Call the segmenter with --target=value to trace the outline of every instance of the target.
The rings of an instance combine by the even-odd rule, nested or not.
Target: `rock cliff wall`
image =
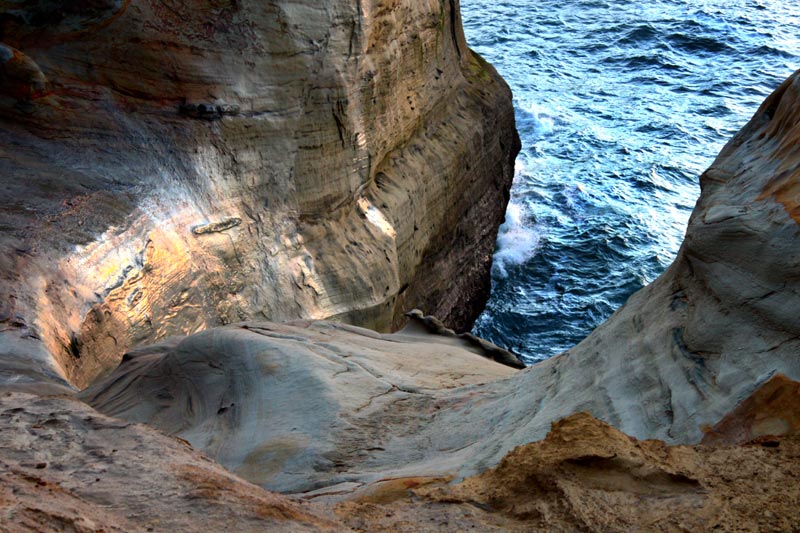
[[[401,326],[406,310],[417,306],[438,315],[454,328],[469,328],[488,291],[491,254],[508,195],[518,145],[509,90],[493,68],[467,48],[461,28],[458,2],[394,0],[149,2],[109,0],[67,6],[50,0],[0,6],[0,169],[2,176],[0,223],[2,355],[16,380],[62,377],[81,388],[116,365],[128,347],[243,319],[337,318],[384,331]]]
[[[419,355],[398,366],[393,357],[407,351],[402,336],[377,337],[368,357],[360,339],[342,331],[319,338],[320,324],[304,332],[272,324],[248,325],[274,339],[226,330],[146,348],[130,357],[112,377],[84,392],[83,398],[104,413],[151,424],[194,442],[233,470],[245,465],[259,442],[271,452],[257,460],[286,462],[283,468],[253,470],[263,477],[251,478],[247,468],[240,473],[258,484],[283,491],[362,494],[385,480],[423,477],[448,478],[475,474],[497,464],[513,447],[543,438],[553,421],[583,410],[638,438],[657,438],[670,443],[696,443],[739,404],[779,374],[800,381],[800,335],[797,312],[800,307],[800,229],[796,211],[800,160],[800,71],[772,95],[701,177],[703,186],[682,247],[673,265],[655,282],[632,296],[627,304],[574,349],[504,379],[469,386],[452,381],[454,376],[475,376],[464,368],[469,353],[445,351],[432,336],[410,349]],[[274,422],[275,413],[245,407],[240,415],[212,412],[247,398],[231,384],[242,382],[238,374],[247,374],[249,394],[278,395],[258,404],[293,406],[283,422]],[[795,428],[797,398],[784,401],[760,418],[745,413],[760,409],[741,407],[750,427]],[[446,356],[451,375],[434,387],[425,382]],[[242,364],[254,364],[254,353],[270,362],[263,377],[241,369]],[[198,420],[186,415],[200,400],[186,400],[199,394],[209,406]],[[304,413],[325,411],[324,424],[299,425]],[[245,434],[256,426],[263,429],[257,438],[226,437],[219,446],[216,435]],[[320,364],[296,355],[310,350],[326,360]],[[279,393],[272,381],[304,383]],[[369,365],[355,368],[347,364],[363,356]],[[276,458],[275,447],[296,455]],[[399,370],[369,371],[374,366]],[[724,424],[713,432],[729,433]],[[763,391],[758,398],[775,396]]]
[[[4,141],[3,232],[0,362],[0,531],[71,528],[86,531],[203,529],[416,531],[430,529],[629,531],[633,529],[791,529],[799,520],[800,322],[800,71],[779,87],[701,177],[702,191],[676,262],[573,350],[521,372],[490,360],[501,352],[473,338],[451,336],[432,319],[391,334],[326,321],[247,321],[160,341],[129,352],[115,372],[77,395],[60,373],[80,384],[111,364],[91,354],[115,354],[129,343],[253,315],[329,314],[389,326],[414,293],[438,298],[455,272],[484,272],[480,262],[461,268],[472,249],[452,254],[472,234],[419,227],[417,212],[442,223],[493,167],[511,171],[507,158],[515,146],[512,134],[493,132],[492,109],[506,109],[506,89],[487,66],[464,50],[454,3],[338,6],[295,2],[262,4],[263,11],[221,1],[199,14],[178,3],[132,4],[110,1],[52,12],[45,1],[4,13],[1,93]],[[457,73],[434,67],[432,78],[448,80],[440,101],[410,102],[404,94],[381,110],[370,130],[357,128],[351,105],[370,105],[360,92],[381,74],[347,86],[368,64],[400,65],[412,60],[405,34],[387,45],[394,23],[429,9]],[[334,304],[354,294],[377,294],[374,273],[411,280],[387,300],[344,309]],[[471,199],[479,212],[506,192],[499,180],[497,189]],[[462,168],[462,180],[437,181],[420,169],[450,170]],[[345,44],[356,65],[318,51]],[[419,106],[443,121],[406,123]],[[395,128],[403,143],[394,147],[365,139],[391,139],[383,124]],[[379,86],[388,100],[410,73]],[[394,52],[372,56],[370,35]],[[252,16],[273,13],[272,26],[258,26]],[[582,410],[634,436],[630,437],[583,413],[551,424]],[[359,158],[361,142],[382,159]],[[295,108],[278,106],[299,87]],[[467,210],[449,229],[472,219],[480,214]],[[354,167],[339,167],[341,153],[352,154]],[[360,87],[345,98],[333,97],[342,87]],[[310,69],[318,81],[311,87],[300,82]],[[270,494],[241,479],[294,496]],[[278,85],[263,85],[266,66]],[[100,34],[113,46],[96,51]],[[444,299],[457,307],[458,289]],[[286,39],[258,41],[271,32]],[[396,270],[371,270],[382,261]],[[709,446],[668,446],[702,441]],[[415,243],[427,234],[424,253]]]

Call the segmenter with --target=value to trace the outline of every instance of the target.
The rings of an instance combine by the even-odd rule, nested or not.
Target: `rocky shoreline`
[[[575,348],[525,370],[512,354],[469,335],[454,334],[475,318],[488,278],[491,249],[506,204],[517,144],[508,89],[493,69],[465,47],[456,2],[336,1],[321,7],[315,2],[212,3],[181,17],[161,3],[100,2],[37,25],[35,14],[12,9],[3,20],[5,78],[0,85],[5,174],[0,301],[0,531],[465,531],[793,530],[800,522],[800,207],[800,71],[781,84],[701,177],[702,191],[675,263]],[[411,307],[433,311],[442,321],[415,312],[402,329]]]
[[[492,67],[466,48],[457,4],[338,0],[322,4],[308,0],[264,6],[261,2],[100,2],[60,12],[52,2],[2,10],[2,46],[9,50],[0,91],[0,117],[4,150],[0,250],[2,342],[6,359],[17,358],[32,380],[56,381],[81,388],[114,369],[128,348],[243,320],[334,319],[386,332],[403,326],[407,310],[420,307],[459,331],[469,330],[489,294],[492,250],[506,205],[519,146],[509,88]]]

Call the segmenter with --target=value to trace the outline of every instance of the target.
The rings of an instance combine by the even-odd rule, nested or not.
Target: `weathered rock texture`
[[[265,491],[234,476],[185,443],[146,427],[103,416],[79,401],[65,397],[42,397],[20,393],[3,393],[0,399],[0,532],[54,531],[95,532],[183,531],[319,531],[341,529],[306,505]]]
[[[416,306],[435,313],[453,328],[469,328],[488,290],[491,252],[507,199],[518,145],[509,90],[493,68],[467,48],[461,28],[458,1],[367,0],[231,1],[195,2],[110,0],[69,4],[47,0],[0,5],[0,174],[0,309],[2,358],[14,381],[63,378],[81,388],[115,366],[128,347],[245,319],[337,318],[384,331],[402,325],[404,312]]]
[[[377,483],[359,497],[337,503],[323,503],[321,495],[309,494],[299,501],[267,492],[228,473],[185,443],[144,426],[109,418],[70,398],[7,393],[0,396],[0,532],[52,531],[103,532],[176,531],[367,531],[371,532],[478,531],[791,531],[800,520],[800,442],[798,435],[764,439],[741,446],[709,447],[670,446],[658,441],[638,441],[583,413],[556,423],[545,440],[513,449],[497,467],[454,486],[447,479],[430,477],[396,478]]]
[[[776,375],[711,428],[706,429],[701,443],[708,445],[730,445],[746,443],[762,437],[800,434],[800,382],[790,380],[781,375]]]
[[[472,338],[454,336],[431,318],[391,336],[318,320],[282,324],[252,320],[168,340],[132,351],[117,370],[79,396],[105,414],[145,423],[186,440],[243,478],[334,510],[346,526],[364,530],[415,531],[428,529],[615,530],[792,529],[798,522],[798,388],[800,355],[800,76],[797,72],[776,91],[701,177],[702,191],[675,264],[574,349],[519,373],[484,356],[498,353]],[[172,29],[155,49],[175,72],[175,87],[189,96],[175,108],[175,98],[156,102],[147,73],[124,62],[156,68],[147,39],[138,50],[123,39],[106,52],[119,62],[98,85],[82,85],[70,77],[40,99],[42,77],[78,66],[72,54],[87,43],[72,36],[102,32],[133,12],[132,27],[157,7],[95,3],[113,13],[89,19],[64,11],[62,38],[51,37],[53,24],[28,35],[6,17],[12,76],[2,88],[20,116],[41,128],[50,120],[49,138],[99,135],[82,124],[100,107],[116,118],[119,106],[139,104],[135,120],[115,122],[122,139],[152,139],[153,130],[175,141],[150,148],[130,143],[130,156],[98,154],[95,167],[69,166],[71,174],[52,174],[54,161],[74,161],[77,152],[46,154],[31,147],[53,145],[14,126],[21,140],[9,163],[28,178],[8,183],[6,194],[41,190],[8,212],[17,241],[2,270],[16,296],[4,301],[4,351],[25,357],[2,356],[9,389],[69,394],[50,365],[42,340],[63,338],[72,318],[58,314],[100,300],[66,344],[79,360],[72,375],[86,376],[103,361],[83,362],[86,344],[126,346],[124,332],[143,331],[141,340],[169,333],[173,326],[135,326],[115,318],[114,305],[129,305],[131,319],[144,309],[159,309],[166,322],[209,324],[209,294],[220,295],[249,276],[275,280],[271,287],[242,285],[220,301],[235,317],[286,293],[272,313],[325,309],[357,318],[358,312],[335,309],[346,279],[360,279],[391,240],[399,254],[385,260],[405,275],[413,269],[401,259],[402,228],[427,198],[405,188],[405,174],[426,161],[437,168],[448,145],[422,122],[401,150],[373,162],[363,190],[355,176],[329,198],[311,182],[264,196],[255,158],[275,152],[234,150],[231,138],[277,143],[299,169],[320,152],[334,162],[352,134],[354,112],[337,110],[327,131],[315,110],[329,92],[310,88],[298,108],[272,113],[274,100],[236,100],[235,96],[263,78],[243,76],[220,88],[213,105],[199,102],[209,76],[242,75],[241,60],[263,65],[244,37],[229,69],[209,74],[203,68],[208,35],[235,39],[251,28],[242,22],[226,32],[227,3],[210,25],[194,25],[194,13],[177,15],[165,8],[138,32]],[[42,398],[18,392],[2,398],[0,454],[13,493],[0,501],[13,520],[50,520],[55,510],[32,500],[42,493],[25,482],[58,490],[69,526],[101,501],[91,487],[108,461],[100,434],[121,438],[137,468],[120,467],[115,479],[126,477],[107,529],[138,525],[140,506],[163,494],[180,497],[174,508],[192,511],[193,497],[231,500],[231,527],[265,507],[273,527],[330,527],[317,513],[251,487],[212,466],[187,481],[167,465],[203,461],[179,442],[144,428],[101,416],[72,398]],[[334,47],[344,30],[361,60],[370,57],[361,40],[409,11],[369,11],[361,4],[362,26],[332,26],[328,40],[316,40],[312,25],[293,27],[279,49],[264,49],[278,77],[291,87],[290,57],[311,61],[320,80],[333,70],[345,80],[366,63],[314,62],[316,48]],[[426,117],[454,105],[495,78],[465,51],[458,32],[440,47],[460,56],[464,83]],[[56,198],[43,184],[63,184],[66,176],[78,191],[88,183],[99,192],[45,217]],[[293,2],[271,21],[315,21],[315,16],[340,14],[335,1],[321,8]],[[433,103],[415,101],[384,108],[382,118],[400,132],[409,108]],[[584,414],[557,424],[545,442],[513,449],[545,437],[553,422],[583,410],[635,437],[667,441],[641,443]],[[363,308],[363,316],[394,315],[402,296]],[[95,297],[74,279],[108,279],[110,290]],[[59,68],[29,51],[36,41],[59,52]],[[439,24],[456,29],[453,6],[425,5],[443,17]],[[156,169],[164,176],[193,176],[194,181],[168,181],[174,189],[154,185]],[[217,527],[176,517],[162,529]],[[124,258],[134,234],[142,241],[138,262]],[[188,145],[198,147],[196,174],[186,174]],[[746,444],[715,449],[691,445],[703,439]],[[268,276],[274,263],[298,275],[288,281]],[[190,27],[198,47],[181,47],[176,37]],[[463,127],[484,139],[465,103]],[[401,39],[394,42],[400,64],[412,60]],[[75,132],[54,121],[60,112],[75,118]],[[268,128],[296,126],[291,142]],[[365,255],[343,255],[349,238]],[[247,196],[235,193],[247,179],[255,180]],[[119,184],[103,180],[112,167],[119,173]],[[82,74],[103,77],[108,64]],[[310,214],[324,204],[334,206],[326,215]],[[91,238],[91,228],[106,228],[102,239]],[[401,208],[396,222],[384,204]],[[71,91],[96,98],[71,101]],[[369,102],[349,93],[346,104]],[[68,253],[63,242],[85,242]],[[462,127],[444,120],[444,133]],[[431,258],[439,273],[454,273]],[[429,136],[415,150],[414,135]],[[384,87],[403,87],[405,76]],[[430,181],[418,193],[436,189]]]
[[[768,99],[749,124],[728,144],[702,179],[703,189],[676,262],[657,281],[631,297],[627,304],[574,349],[510,377],[482,385],[452,388],[430,385],[426,377],[442,360],[427,356],[411,360],[395,373],[393,354],[406,351],[392,338],[379,338],[366,361],[383,369],[377,374],[355,372],[343,361],[361,341],[341,335],[328,362],[311,362],[299,345],[270,347],[225,329],[145,349],[109,379],[98,384],[84,398],[105,413],[148,423],[183,436],[230,468],[238,469],[260,440],[269,452],[260,459],[270,464],[281,449],[284,467],[264,478],[269,469],[241,470],[240,474],[268,488],[296,492],[315,491],[362,494],[383,480],[471,476],[497,464],[513,447],[543,438],[553,421],[583,410],[638,438],[657,438],[670,443],[698,443],[706,431],[779,372],[791,380],[800,380],[800,245],[800,228],[784,191],[793,190],[800,174],[800,72]],[[269,395],[269,417],[285,416],[280,399],[306,413],[328,413],[304,431],[295,415],[274,419],[241,446],[226,438],[221,448],[215,439],[262,421],[264,410],[241,410],[229,423],[225,413],[213,414],[233,401],[230,383],[239,382],[237,364],[256,365],[261,349],[262,345],[272,363],[261,375],[251,372],[246,394]],[[194,386],[212,402],[200,420],[186,406],[185,397],[192,397]],[[316,332],[291,334],[300,346],[320,346]],[[463,355],[449,360],[459,374]],[[275,387],[293,381],[298,384],[278,393]],[[279,332],[280,326],[266,325],[252,327]],[[308,430],[308,444],[296,444]],[[279,440],[295,430],[292,442]]]
[[[449,515],[458,517],[458,508],[468,505],[491,511],[495,524],[503,517],[502,530],[532,531],[790,531],[800,522],[800,440],[797,436],[755,443],[739,447],[669,446],[660,441],[638,441],[585,414],[577,414],[555,423],[544,441],[518,447],[506,456],[497,467],[453,487],[424,487],[415,491],[418,495],[450,504]],[[406,497],[404,502],[396,504],[400,515],[412,516],[414,504]]]
[[[369,330],[326,322],[262,323],[254,322],[213,329],[185,338],[177,338],[129,353],[118,369],[102,382],[83,391],[80,397],[102,411],[127,420],[146,423],[169,434],[182,437],[243,478],[276,491],[299,493],[323,489],[319,493],[349,493],[375,481],[401,475],[403,457],[412,458],[423,444],[416,442],[398,457],[395,444],[399,436],[411,438],[436,415],[437,392],[505,378],[517,371],[489,360],[462,339],[427,334],[418,325],[391,335],[381,335]]]

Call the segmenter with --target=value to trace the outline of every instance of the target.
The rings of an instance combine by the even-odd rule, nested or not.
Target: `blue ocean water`
[[[469,45],[494,65],[513,89],[517,123],[523,146],[505,224],[501,228],[494,260],[492,297],[475,327],[476,334],[520,352],[529,363],[555,355],[579,342],[626,301],[631,294],[656,278],[671,263],[682,241],[686,224],[699,192],[698,179],[728,139],[746,123],[767,95],[800,65],[800,2],[787,0],[650,0],[644,3],[603,0],[461,0],[462,15]]]

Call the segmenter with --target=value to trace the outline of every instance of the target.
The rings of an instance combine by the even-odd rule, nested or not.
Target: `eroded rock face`
[[[81,398],[106,414],[150,425],[189,441],[244,478],[334,508],[346,525],[366,530],[417,531],[424,526],[510,530],[567,529],[624,530],[663,522],[674,529],[746,528],[790,529],[798,520],[797,382],[800,378],[798,181],[800,177],[800,72],[783,83],[701,177],[702,191],[676,262],[573,350],[520,372],[481,356],[481,342],[453,336],[431,319],[429,326],[388,335],[350,326],[309,320],[283,324],[251,321],[168,340],[133,351],[114,374],[83,392]],[[355,219],[342,203],[322,217],[307,213],[331,199],[311,196],[307,204],[296,198],[301,187],[278,194],[277,206],[296,217],[272,219],[273,213],[254,209],[260,185],[217,212],[194,224],[193,205],[159,188],[146,212],[131,191],[92,172],[119,166],[71,167],[75,190],[93,183],[99,191],[48,218],[36,219],[7,240],[15,254],[0,256],[15,296],[3,302],[5,387],[47,394],[69,392],[50,364],[46,335],[24,320],[31,308],[63,330],[71,319],[58,313],[92,299],[68,279],[103,279],[88,258],[125,256],[121,243],[142,227],[140,265],[114,278],[111,290],[78,321],[80,334],[69,338],[68,349],[83,360],[86,343],[122,345],[115,332],[138,331],[116,317],[114,304],[136,309],[151,296],[138,285],[162,276],[179,281],[151,294],[170,297],[164,316],[208,324],[207,277],[184,278],[200,257],[223,293],[242,272],[267,272],[239,249],[245,231],[275,236],[252,219],[291,220],[290,229],[305,240],[260,249],[300,269],[291,306],[318,305],[334,284],[321,283],[315,261],[291,262],[285,250],[320,250],[349,232],[351,221],[377,241],[400,238],[401,223],[390,220],[378,199],[401,198],[399,168],[432,156],[423,146],[382,162],[382,171],[354,196]],[[239,503],[231,522],[265,507],[279,527],[335,527],[303,509],[258,491],[255,503],[240,480],[215,472],[152,479],[166,469],[158,450],[171,462],[180,444],[148,429],[101,416],[73,399],[16,393],[0,398],[0,451],[4,480],[18,489],[19,500],[3,497],[15,521],[52,515],[50,507],[29,505],[39,492],[25,482],[58,489],[70,525],[88,526],[75,517],[95,515],[90,473],[111,464],[99,434],[107,430],[150,464],[144,475],[122,488],[114,509],[134,513],[153,498],[149,480],[174,495]],[[246,137],[236,124],[245,105],[226,100],[149,103],[147,79],[121,73],[114,97],[147,103],[140,122],[120,122],[116,127],[162,128],[179,138],[210,139],[208,151],[227,150],[230,171],[249,159],[213,135],[222,131]],[[22,136],[13,158],[31,179],[11,182],[8,190],[30,191],[43,175],[56,187],[64,178],[36,170],[76,156],[53,153],[45,166],[30,148],[49,141]],[[106,9],[117,19],[150,8],[110,2],[94,4],[101,14],[82,23],[73,12],[58,20],[74,33],[102,31]],[[195,192],[192,202],[210,202],[212,190],[233,191],[241,175],[219,171],[193,183],[169,182]],[[5,212],[19,226],[56,202],[41,186],[38,196]],[[28,35],[12,25],[13,47],[35,60],[51,85],[54,71],[25,48],[50,29]],[[38,100],[69,97],[12,95],[16,112],[43,127]],[[185,163],[183,150],[167,145],[151,160],[141,145],[131,151],[152,165],[165,160]],[[47,263],[43,257],[67,257],[63,243],[82,240],[82,262]],[[668,444],[694,444],[706,434],[746,445],[715,449]],[[330,265],[349,265],[336,275],[354,278],[371,263],[340,263],[331,248]],[[514,448],[544,438],[553,422],[583,410],[623,430],[628,436],[585,414],[555,424],[545,442]],[[302,9],[295,3],[288,12],[307,20],[326,7]],[[281,290],[277,276],[269,289],[244,287],[234,295]],[[371,21],[403,13],[399,5],[394,11],[361,13]],[[30,473],[62,460],[51,479]],[[54,43],[67,65],[73,40]],[[108,529],[128,527],[122,512],[109,518]],[[192,35],[199,41],[221,30],[213,24]],[[104,240],[91,237],[94,228],[116,228]],[[175,62],[194,56],[196,50],[176,48]],[[136,191],[155,191],[154,181],[143,178]],[[263,127],[289,118],[259,116]],[[455,35],[453,54],[467,58]],[[285,58],[294,54],[289,48],[270,54]],[[173,529],[192,524],[174,517]],[[48,135],[73,135],[53,127]],[[95,104],[110,97],[99,90]],[[196,76],[218,76],[187,68]],[[151,213],[166,214],[156,225]],[[174,294],[165,288],[190,286]],[[383,316],[373,308],[362,316]],[[172,20],[164,10],[161,25]]]
[[[231,474],[185,443],[144,426],[106,417],[77,400],[64,397],[44,397],[21,393],[3,393],[0,399],[0,532],[41,531],[112,532],[179,531],[339,531],[343,530],[307,505],[265,491]]]
[[[255,317],[275,320],[334,317],[383,331],[401,326],[406,310],[419,306],[458,330],[470,327],[488,290],[491,253],[507,200],[517,145],[509,90],[490,65],[468,50],[461,29],[458,2],[394,0],[163,2],[108,1],[70,5],[44,1],[3,7],[0,22],[0,108],[3,186],[0,190],[0,268],[3,359],[18,367],[12,379],[51,380],[58,374],[81,388],[116,365],[123,351],[134,345]]]
[[[302,492],[361,495],[387,480],[428,478],[447,479],[473,475],[497,464],[513,447],[543,438],[554,421],[583,410],[638,438],[657,438],[670,443],[698,443],[706,431],[779,372],[789,380],[800,380],[800,340],[796,310],[800,309],[800,228],[783,191],[794,190],[800,171],[800,149],[795,137],[800,128],[800,72],[769,98],[750,123],[729,143],[703,178],[703,189],[677,260],[657,281],[631,297],[628,303],[573,350],[504,379],[462,387],[424,386],[439,358],[418,358],[413,377],[402,368],[381,371],[378,382],[345,383],[361,374],[324,370],[331,361],[311,365],[294,351],[274,346],[267,351],[282,362],[269,377],[252,373],[247,383],[252,395],[275,390],[272,379],[282,382],[313,374],[316,382],[278,394],[268,404],[303,393],[304,413],[319,413],[318,404],[336,409],[346,421],[340,428],[330,415],[324,423],[314,423],[314,446],[328,438],[339,443],[336,454],[321,450],[300,454],[329,461],[292,462],[293,483],[285,484],[285,473],[270,479],[244,476],[267,487]],[[100,383],[84,397],[103,412],[152,424],[189,439],[233,469],[242,461],[228,460],[209,437],[249,424],[255,410],[222,429],[209,429],[186,414],[181,398],[192,393],[190,383],[203,381],[200,390],[214,398],[224,397],[232,371],[199,362],[189,371],[178,366],[168,380],[170,394],[159,396],[163,372],[131,364],[114,377]],[[214,348],[211,335],[229,335],[209,332],[184,340],[196,347],[185,352],[169,345],[154,348],[153,360],[191,360],[201,353],[217,361],[255,358],[249,347],[226,343],[224,349]],[[392,369],[392,353],[406,351],[395,339],[380,338],[365,360]],[[337,357],[355,357],[348,346],[362,346],[342,329],[334,351]],[[298,422],[286,420],[269,425],[270,431],[291,432]],[[319,344],[316,333],[300,333],[292,342]],[[458,375],[465,352],[447,362]],[[254,441],[273,442],[270,435],[262,434],[243,447],[250,451]],[[797,413],[782,413],[780,419],[794,425]],[[362,450],[377,447],[363,455],[342,450]],[[187,426],[173,427],[171,419]],[[162,419],[161,410],[173,413]],[[414,349],[429,353],[421,344]],[[288,444],[282,450],[297,450]]]
[[[622,531],[658,529],[663,531],[700,530],[790,530],[800,517],[796,469],[800,460],[800,441],[797,437],[775,440],[772,447],[757,443],[740,447],[669,446],[660,441],[638,441],[583,412],[555,422],[544,440],[513,449],[497,467],[452,487],[419,489],[416,494],[455,505],[469,503],[492,511],[508,520],[503,529],[526,531]],[[400,512],[407,512],[414,504],[398,505]]]
[[[791,380],[779,374],[768,381],[715,425],[706,429],[701,443],[708,445],[731,445],[747,443],[756,439],[800,434],[800,382]]]
[[[16,393],[0,395],[0,532],[68,530],[82,532],[137,531],[375,531],[398,532],[437,531],[627,531],[657,527],[667,530],[791,530],[800,518],[800,441],[796,434],[737,446],[669,446],[657,441],[638,441],[583,413],[555,423],[545,440],[516,448],[496,467],[453,486],[446,477],[420,476],[386,479],[372,484],[366,492],[341,502],[326,501],[325,490],[308,493],[298,500],[267,492],[227,472],[179,439],[170,438],[146,426],[106,417],[74,399]]]

